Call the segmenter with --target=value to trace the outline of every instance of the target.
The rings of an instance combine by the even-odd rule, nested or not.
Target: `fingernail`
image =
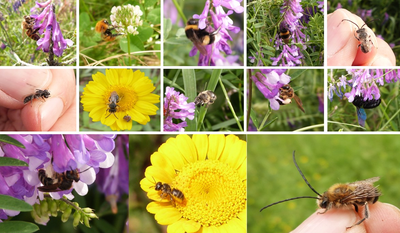
[[[61,114],[64,107],[63,101],[59,98],[55,97],[56,98],[50,98],[47,100],[45,102],[40,108],[41,122],[41,130],[44,131],[48,131],[55,123],[59,118]]]

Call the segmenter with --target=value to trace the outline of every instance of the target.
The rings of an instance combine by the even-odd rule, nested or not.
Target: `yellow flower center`
[[[110,102],[110,97],[112,92],[115,91],[117,92],[119,98],[119,102],[117,104],[117,111],[119,111],[123,112],[132,109],[135,105],[138,99],[137,94],[134,89],[129,87],[123,86],[112,86],[106,93],[104,96],[104,101],[107,106],[107,109]]]
[[[188,164],[179,172],[172,184],[173,188],[180,190],[184,195],[184,200],[181,202],[176,202],[176,207],[181,213],[183,218],[195,221],[199,223],[203,226],[219,226],[225,224],[231,219],[236,217],[245,208],[246,202],[246,187],[244,181],[240,179],[239,173],[227,164],[214,160],[206,160]]]

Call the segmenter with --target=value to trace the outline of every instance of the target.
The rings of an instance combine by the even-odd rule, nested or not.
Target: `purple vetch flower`
[[[172,1],[173,0],[165,0],[164,3],[164,18],[168,18],[171,20],[172,24],[176,24],[181,27],[185,26],[184,25],[184,24],[182,20],[183,19],[179,19],[179,21],[177,21],[178,19],[178,12],[175,6]]]
[[[124,153],[129,151],[129,139],[128,135],[119,135],[116,139],[116,146],[112,153],[115,157],[115,161],[113,165],[109,168],[105,169],[101,169],[97,176],[96,182],[100,191],[104,193],[112,208],[113,213],[116,214],[117,212],[117,205],[116,203],[122,194],[129,194],[129,170],[128,157],[129,155]]]
[[[64,39],[58,22],[57,21],[56,16],[54,11],[55,7],[51,4],[51,0],[47,1],[48,2],[40,3],[36,2],[36,5],[31,9],[31,13],[36,12],[40,12],[39,15],[33,14],[30,17],[35,19],[35,24],[34,29],[39,28],[39,34],[41,35],[45,34],[45,37],[39,39],[37,42],[38,47],[37,50],[42,49],[45,53],[49,52],[50,46],[53,42],[53,51],[56,56],[61,57],[65,49],[69,46],[73,46],[73,41],[69,39]],[[43,7],[43,10],[39,9]]]
[[[26,2],[26,0],[15,0],[13,4],[13,9],[15,12],[19,12],[19,6],[20,8],[22,4]]]
[[[279,88],[286,84],[290,82],[291,77],[283,73],[287,70],[279,69],[262,69],[261,72],[257,72],[250,77],[264,97],[268,99],[270,103],[271,109],[275,110],[279,110],[280,105],[278,101],[284,101],[279,98]]]
[[[53,172],[63,173],[68,170],[78,169],[80,173],[80,178],[79,182],[73,182],[72,189],[49,193],[53,198],[58,199],[65,195],[69,199],[73,198],[71,192],[74,188],[79,195],[85,195],[88,191],[87,185],[93,183],[96,178],[96,173],[102,168],[108,168],[112,166],[114,162],[114,156],[111,152],[115,149],[114,135],[17,135],[10,135],[23,144],[25,149],[8,144],[0,143],[0,157],[12,157],[28,163],[28,167],[2,167],[0,170],[0,194],[8,195],[23,200],[32,205],[36,203],[38,198],[43,199],[43,192],[39,191],[38,187],[43,185],[39,179],[38,174],[39,169],[45,169],[47,177],[51,177]],[[11,216],[19,213],[0,210],[0,218],[5,219],[4,214]]]
[[[195,106],[194,102],[187,103],[187,99],[189,99],[185,95],[175,91],[173,87],[166,87],[165,97],[164,104],[164,131],[178,131],[183,132],[185,127],[187,126],[186,117],[190,120],[194,120]],[[178,123],[174,123],[172,119],[178,119],[183,122]]]
[[[324,1],[317,1],[319,10],[322,12],[324,12]]]
[[[318,110],[322,113],[324,113],[324,99],[323,94],[318,94],[317,97],[318,97],[319,105]]]
[[[275,58],[276,57],[271,57],[272,62],[273,60],[272,66],[277,66],[280,62],[279,66],[293,66],[300,65],[301,63],[301,59],[304,58],[303,54],[301,53],[299,48],[295,45],[290,46],[284,43],[283,48],[283,49],[279,56]]]

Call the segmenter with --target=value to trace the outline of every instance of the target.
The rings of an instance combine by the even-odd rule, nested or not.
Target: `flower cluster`
[[[380,95],[378,85],[382,86],[386,83],[396,82],[400,80],[400,70],[378,69],[347,69],[348,74],[351,76],[351,79],[347,80],[346,76],[341,76],[336,81],[334,77],[331,77],[331,81],[329,82],[328,93],[328,97],[332,102],[333,96],[334,91],[338,97],[343,98],[344,95],[347,98],[349,102],[353,102],[355,96],[362,96],[366,102],[366,100],[379,99]],[[347,86],[351,88],[350,92],[346,92],[346,88]]]
[[[188,97],[176,91],[171,87],[166,87],[166,90],[164,104],[164,131],[178,131],[183,132],[185,127],[187,126],[186,117],[190,120],[194,120],[195,106],[194,102],[187,103]],[[175,124],[172,119],[180,119],[182,122]]]
[[[35,24],[34,29],[39,29],[38,31],[40,35],[45,35],[44,38],[40,38],[37,42],[38,47],[37,50],[41,49],[48,54],[52,44],[53,51],[56,56],[61,57],[64,51],[68,46],[72,46],[73,44],[72,40],[68,39],[64,39],[58,22],[54,11],[55,9],[54,5],[52,4],[52,0],[48,0],[47,2],[42,3],[36,2],[36,5],[31,9],[31,13],[37,12],[40,14],[33,14],[29,16],[35,19]]]
[[[102,124],[109,126],[113,130],[124,130],[132,128],[132,120],[144,125],[150,121],[149,115],[155,115],[158,109],[155,103],[160,103],[160,96],[151,92],[155,90],[155,87],[150,79],[144,75],[146,74],[138,70],[134,72],[129,69],[107,69],[105,74],[98,72],[92,76],[93,80],[88,83],[84,89],[81,100],[84,111],[88,111],[93,121],[101,121]],[[112,93],[114,97],[111,98]]]
[[[279,101],[283,102],[283,100],[279,98],[279,89],[284,85],[290,82],[291,77],[285,74],[286,70],[284,69],[260,69],[261,72],[257,72],[253,75],[251,77],[252,80],[263,95],[268,99],[270,103],[271,109],[275,110],[279,110],[280,105]]]
[[[300,23],[300,19],[303,15],[303,10],[300,4],[301,0],[285,0],[281,8],[280,13],[283,15],[283,19],[280,25],[281,32],[283,29],[288,30],[291,32],[292,45],[284,43],[279,37],[279,34],[276,35],[275,40],[275,47],[277,50],[280,46],[284,46],[283,47],[282,51],[278,57],[271,57],[272,62],[273,61],[272,65],[275,66],[280,62],[280,66],[293,66],[300,65],[303,57],[298,46],[293,44],[301,44],[304,46],[306,40],[305,35],[301,32],[306,28]]]
[[[116,7],[114,6],[111,11],[111,17],[110,15],[111,23],[116,31],[120,33],[125,34],[129,33],[133,35],[137,35],[140,33],[136,30],[138,26],[142,26],[143,22],[144,21],[140,19],[143,14],[143,13],[138,5],[137,6],[133,6],[129,4],[128,5],[120,6]]]
[[[46,173],[47,179],[53,172],[60,173],[78,169],[80,178],[78,182],[73,182],[72,189],[55,191],[50,194],[54,199],[60,199],[64,194],[69,200],[74,197],[71,193],[73,188],[80,195],[85,195],[88,191],[88,185],[93,183],[100,168],[109,168],[114,162],[114,156],[111,152],[115,149],[114,139],[115,135],[79,135],[10,135],[26,147],[22,148],[9,144],[1,143],[0,156],[14,158],[28,163],[29,167],[2,167],[0,171],[0,194],[7,195],[23,200],[32,205],[38,202],[38,197],[42,200],[44,196],[42,191],[37,190],[42,185],[38,175],[40,169],[44,169]],[[5,219],[9,216],[16,216],[18,212],[6,210],[0,210],[0,218]]]
[[[229,56],[232,52],[230,45],[226,42],[233,39],[228,32],[236,33],[240,32],[240,28],[233,25],[233,21],[229,16],[234,12],[238,14],[243,13],[244,9],[240,4],[241,0],[228,0],[212,1],[212,5],[210,10],[210,0],[206,0],[205,6],[201,15],[194,14],[192,18],[200,20],[199,21],[198,25],[200,29],[204,29],[210,33],[216,30],[219,30],[218,35],[219,36],[213,44],[206,46],[206,54],[200,53],[198,64],[199,66],[232,65],[237,65],[238,56],[224,57],[221,52],[223,52]],[[197,54],[198,49],[194,46],[188,55],[193,56]],[[214,26],[214,29],[210,26],[208,21],[209,13],[211,14],[211,18]],[[227,8],[228,12],[226,13],[223,7]]]

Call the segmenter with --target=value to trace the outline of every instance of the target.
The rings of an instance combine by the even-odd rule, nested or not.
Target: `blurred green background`
[[[400,158],[398,154],[400,150],[399,140],[400,136],[396,135],[248,135],[248,232],[256,233],[261,232],[289,232],[294,229],[310,215],[317,210],[316,199],[303,199],[286,202],[266,209],[260,213],[260,209],[269,204],[288,198],[300,196],[317,196],[305,183],[294,165],[291,154],[296,150],[296,160],[303,173],[315,190],[321,193],[326,191],[330,186],[336,183],[347,183],[378,176],[382,178],[374,185],[378,185],[383,195],[378,200],[400,207],[400,201],[399,197],[400,189],[398,184],[400,180]]]
[[[294,99],[293,98],[291,104],[280,106],[279,110],[275,111],[270,108],[270,103],[252,82],[251,112],[250,116],[253,124],[247,129],[253,131],[257,129],[260,131],[289,131],[301,129],[315,131],[323,131],[323,113],[319,111],[319,105],[323,103],[324,94],[323,90],[324,82],[324,70],[320,69],[291,69],[284,72],[292,78],[290,84],[296,95],[301,99],[305,113],[302,112],[298,107]],[[254,70],[255,72],[259,72],[259,70]]]
[[[399,131],[400,125],[400,105],[399,90],[400,82],[386,84],[383,87],[378,85],[381,96],[381,103],[378,107],[371,109],[364,109],[367,115],[367,119],[365,124],[365,128],[361,128],[358,123],[357,110],[355,106],[345,97],[341,99],[334,93],[332,101],[328,101],[328,131],[363,131],[367,130],[376,131]],[[342,75],[346,75],[348,74],[346,70],[336,69],[328,70],[328,76],[332,76],[337,81]],[[352,90],[348,85],[345,92],[349,92]],[[348,76],[346,80],[350,80],[350,76]]]

